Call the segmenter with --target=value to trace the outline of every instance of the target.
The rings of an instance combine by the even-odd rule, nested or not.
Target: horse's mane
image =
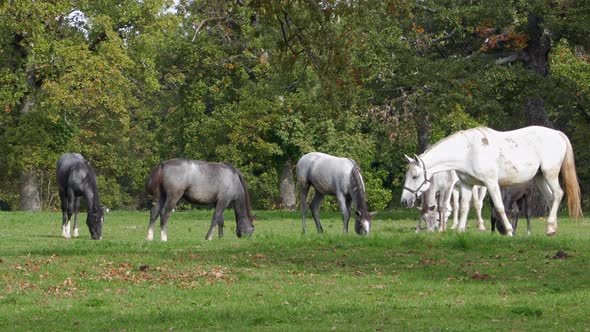
[[[222,163],[229,167],[234,171],[235,171],[238,176],[244,192],[245,199],[246,209],[249,219],[250,219],[254,218],[251,212],[251,205],[249,192],[247,186],[244,175],[241,172],[241,171],[231,164],[227,162]]]
[[[367,211],[366,198],[366,192],[365,185],[360,172],[360,168],[357,163],[353,159],[349,159],[353,164],[353,168],[350,175],[351,183],[353,186],[353,196],[355,199],[355,209],[360,212],[363,213]]]
[[[100,203],[98,187],[97,180],[97,176],[95,171],[88,160],[84,159],[83,160],[83,161],[88,171],[88,173],[86,177],[88,179],[88,183],[93,193],[93,202],[96,208],[96,209],[100,209]]]

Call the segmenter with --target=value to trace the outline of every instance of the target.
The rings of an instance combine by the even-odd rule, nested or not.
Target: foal
[[[520,212],[523,211],[524,215],[527,219],[527,235],[530,235],[531,229],[530,217],[531,213],[531,197],[533,182],[528,182],[523,185],[512,187],[501,188],[501,193],[506,211],[511,216],[511,223],[515,233],[517,227],[518,219]],[[506,234],[506,230],[498,215],[494,206],[493,201],[490,202],[492,208],[491,219],[491,229],[493,233],[497,229],[500,234]]]

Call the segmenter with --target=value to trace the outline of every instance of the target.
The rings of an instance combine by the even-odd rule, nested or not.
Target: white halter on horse
[[[567,195],[569,216],[576,219],[582,216],[580,197],[580,190],[577,178],[572,147],[566,135],[559,131],[544,127],[533,126],[512,131],[500,132],[484,127],[480,127],[458,132],[440,141],[419,156],[412,158],[407,157],[409,164],[401,199],[401,205],[411,208],[419,196],[430,187],[430,175],[449,170],[455,170],[461,181],[468,185],[482,185],[486,187],[507,231],[507,235],[512,236],[512,227],[505,213],[499,186],[509,186],[521,184],[533,179],[546,200],[550,209],[547,224],[546,235],[554,235],[557,230],[557,212],[563,193],[559,183],[559,174],[561,170]],[[459,231],[465,231],[465,225],[459,225]]]

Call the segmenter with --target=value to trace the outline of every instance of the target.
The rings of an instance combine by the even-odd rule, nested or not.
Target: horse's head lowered
[[[364,217],[362,212],[357,210],[355,213],[355,232],[360,235],[369,235],[372,220],[376,212],[365,213]]]
[[[421,195],[423,193],[430,188],[430,178],[424,163],[416,154],[414,159],[404,155],[409,164],[408,169],[405,175],[404,189],[403,189],[401,197],[401,204],[405,207],[413,207],[416,201]]]
[[[96,206],[92,211],[88,211],[87,220],[87,224],[89,228],[91,235],[92,240],[98,240],[102,239],[102,228],[104,221],[104,209],[100,206]]]
[[[241,218],[238,220],[236,220],[237,225],[236,229],[236,233],[237,237],[241,238],[243,236],[250,236],[254,231],[254,223],[253,223],[256,218],[256,214],[251,216],[246,217],[248,218]]]

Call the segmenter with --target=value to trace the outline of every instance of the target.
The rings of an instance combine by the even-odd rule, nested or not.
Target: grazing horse
[[[155,221],[160,215],[161,235],[161,241],[167,241],[167,221],[179,198],[183,198],[191,204],[206,205],[214,205],[215,209],[209,230],[206,236],[207,241],[212,239],[214,228],[218,226],[219,237],[223,236],[224,217],[223,212],[227,207],[233,207],[236,220],[236,236],[251,235],[254,230],[253,221],[255,217],[251,212],[250,198],[245,179],[241,172],[231,165],[226,163],[214,163],[196,160],[180,159],[171,159],[155,166],[152,170],[146,184],[147,192],[154,197],[154,205],[151,210],[147,240],[153,240],[153,234]]]
[[[523,185],[513,187],[501,188],[501,192],[505,208],[511,215],[513,229],[515,234],[517,229],[518,219],[520,212],[523,212],[527,220],[527,235],[530,235],[531,229],[530,217],[531,215],[531,196],[533,188],[533,182],[529,182]],[[494,208],[493,202],[491,202],[492,213],[491,214],[491,229],[493,233],[497,229],[500,234],[506,234],[506,231],[501,222],[499,217]]]
[[[461,216],[466,218],[469,210],[470,199],[476,211],[478,230],[485,230],[483,219],[481,216],[481,211],[486,193],[486,188],[478,186],[467,187],[458,185],[459,181],[455,171],[446,171],[433,174],[431,180],[432,183],[427,191],[423,194],[422,199],[421,217],[415,232],[419,232],[421,219],[425,220],[428,231],[433,231],[438,224],[439,231],[445,231],[447,222],[451,209],[454,214],[453,224],[450,229],[456,229],[458,224],[459,200],[461,203]],[[451,199],[453,203],[452,209],[450,203]]]
[[[365,186],[359,166],[351,159],[337,157],[317,152],[312,152],[301,157],[296,166],[297,180],[300,192],[300,200],[302,215],[302,232],[306,232],[307,199],[310,186],[314,187],[315,195],[310,205],[311,212],[315,222],[318,233],[323,232],[318,213],[320,205],[326,194],[335,196],[342,214],[344,234],[348,233],[348,225],[350,217],[351,201],[355,207],[355,232],[358,234],[369,235],[371,223],[374,213],[367,213],[366,195]]]
[[[486,187],[506,229],[507,235],[512,236],[513,229],[506,215],[500,192],[500,186],[511,186],[525,183],[533,179],[546,200],[550,209],[547,221],[546,234],[550,236],[557,233],[557,212],[564,193],[559,184],[559,174],[561,170],[567,195],[568,208],[571,218],[578,218],[582,216],[580,197],[580,189],[576,174],[573,150],[567,136],[559,131],[544,127],[532,126],[513,131],[501,132],[484,127],[480,127],[458,132],[438,142],[422,154],[413,158],[406,157],[409,163],[400,203],[407,207],[413,206],[416,200],[430,185],[430,174],[454,169],[464,185],[482,185]],[[458,231],[465,231],[465,224],[462,219]]]
[[[102,239],[102,226],[104,222],[104,215],[103,210],[100,204],[96,176],[95,172],[88,161],[83,158],[80,154],[74,153],[67,153],[60,156],[57,164],[56,175],[62,211],[62,236],[66,238],[70,238],[70,222],[72,214],[74,214],[74,223],[73,236],[78,238],[78,217],[80,201],[80,197],[84,196],[87,203],[87,224],[89,228],[92,239]]]
[[[417,225],[416,232],[420,230],[421,221],[424,220],[426,224],[427,231],[434,231],[438,223],[439,231],[443,231],[451,209],[449,204],[450,196],[455,185],[458,179],[454,171],[434,173],[431,179],[431,185],[428,190],[425,191],[422,197],[421,215]]]

